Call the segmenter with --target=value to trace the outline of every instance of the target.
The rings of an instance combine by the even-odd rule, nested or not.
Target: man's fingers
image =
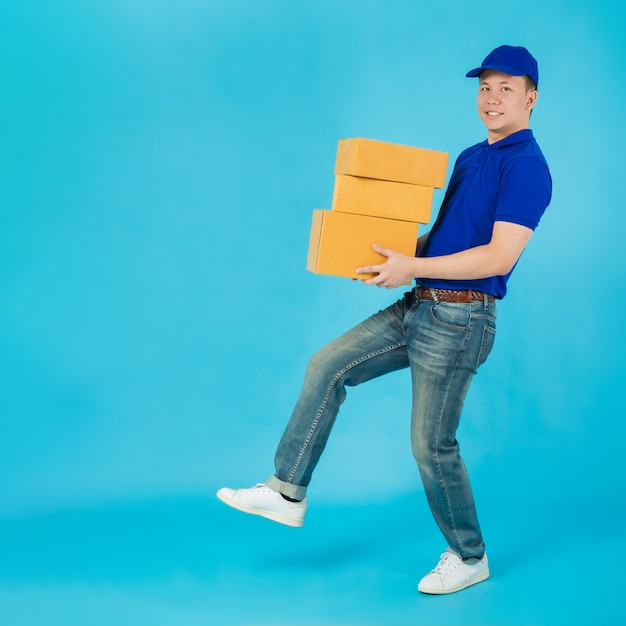
[[[384,256],[389,257],[392,253],[392,251],[381,246],[377,244],[373,244],[373,249],[380,254]]]
[[[379,287],[394,288],[394,286],[384,274],[390,257],[397,253],[393,251],[376,244],[373,244],[373,249],[380,254],[388,258],[383,264],[359,267],[354,271],[358,274],[375,274],[375,276],[367,279],[363,279],[363,284],[374,285]]]
[[[369,274],[367,273],[379,274],[382,270],[384,266],[384,263],[376,265],[360,267],[355,270],[357,274]],[[372,246],[375,251],[387,258],[393,254],[393,251],[392,251],[374,243]]]
[[[376,265],[374,266],[366,266],[358,268],[355,270],[357,274],[379,274],[383,266],[381,265]]]

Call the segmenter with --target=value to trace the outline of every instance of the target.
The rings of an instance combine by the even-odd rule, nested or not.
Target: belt
[[[421,286],[416,286],[415,293],[419,299],[436,300],[444,302],[461,303],[468,303],[474,301],[484,301],[486,296],[488,302],[495,302],[495,296],[478,291],[470,290],[458,290],[436,289],[431,289]]]

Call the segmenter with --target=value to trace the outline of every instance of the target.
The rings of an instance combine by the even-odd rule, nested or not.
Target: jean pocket
[[[496,332],[495,327],[488,324],[484,324],[483,329],[480,350],[479,350],[477,359],[476,368],[477,369],[485,362],[491,351],[494,345]]]
[[[431,317],[433,321],[439,325],[452,330],[465,331],[469,328],[471,314],[469,307],[465,304],[448,303],[444,302],[437,302],[431,308]]]

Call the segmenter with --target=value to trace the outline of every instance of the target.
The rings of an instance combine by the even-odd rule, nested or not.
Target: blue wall
[[[474,106],[476,83],[463,75],[501,42],[527,46],[540,61],[540,96],[531,124],[552,168],[554,200],[523,257],[500,309],[497,347],[471,390],[459,438],[478,489],[485,499],[524,497],[533,502],[589,502],[590,521],[607,501],[624,514],[622,441],[626,408],[621,386],[624,370],[626,265],[623,261],[626,193],[623,183],[625,20],[618,6],[603,0],[530,0],[512,9],[453,0],[430,3],[409,1],[165,0],[3,0],[0,15],[0,515],[6,518],[147,498],[212,493],[221,485],[246,486],[271,473],[273,450],[296,397],[308,356],[329,339],[400,295],[339,278],[313,275],[304,269],[312,209],[330,207],[337,139],[360,136],[450,151],[452,161],[461,149],[485,138]],[[318,502],[368,503],[420,489],[408,442],[409,396],[406,371],[352,391],[310,492]]]

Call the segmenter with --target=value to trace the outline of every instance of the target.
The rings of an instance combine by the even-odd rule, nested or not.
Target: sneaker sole
[[[434,595],[443,595],[457,592],[474,585],[484,581],[490,577],[490,571],[480,574],[453,587],[445,588],[430,588],[423,586],[420,583],[417,590],[425,594]]]
[[[225,495],[219,492],[216,494],[218,499],[230,507],[245,513],[262,517],[287,526],[299,528],[303,526],[304,520],[290,517],[271,511],[256,508],[245,505],[232,500]]]

